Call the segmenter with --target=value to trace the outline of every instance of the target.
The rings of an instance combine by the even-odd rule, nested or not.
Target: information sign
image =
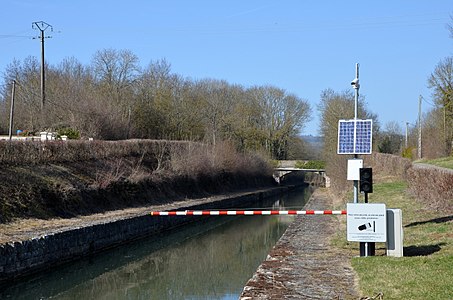
[[[385,204],[371,203],[347,203],[347,240],[357,242],[386,242],[387,238],[386,217],[386,208]]]

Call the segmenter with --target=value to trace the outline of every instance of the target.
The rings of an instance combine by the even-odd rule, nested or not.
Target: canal
[[[205,218],[201,221],[160,235],[147,238],[102,253],[16,282],[0,289],[0,299],[178,299],[237,299],[248,279],[252,277],[257,268],[293,220],[294,216],[215,216]],[[267,199],[259,209],[301,209],[310,195],[308,190],[301,189],[283,196]]]

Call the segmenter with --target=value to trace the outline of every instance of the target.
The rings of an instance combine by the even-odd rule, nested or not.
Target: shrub
[[[412,163],[409,159],[401,157],[397,155],[382,153],[378,153],[374,152],[370,155],[364,156],[364,165],[367,166],[372,167],[375,178],[382,177],[391,176],[395,176],[404,180],[406,179],[407,175],[407,170],[411,167]]]
[[[417,166],[409,169],[407,179],[410,191],[421,201],[427,206],[437,210],[453,210],[453,172],[434,167],[423,167]]]
[[[277,160],[270,160],[269,162],[271,166],[271,167],[276,168],[279,166],[279,161]]]
[[[409,147],[404,149],[403,148],[402,157],[407,158],[411,160],[413,159],[413,152],[414,148],[413,147]]]
[[[325,169],[326,163],[325,165],[325,161],[317,160],[311,160],[307,161],[296,161],[295,166],[296,168],[307,169]]]
[[[303,161],[298,160],[297,162],[296,160],[295,167],[296,168],[298,168],[303,169],[305,166],[305,162]]]
[[[209,147],[205,145],[194,143],[185,144],[184,147],[172,147],[171,152],[171,171],[178,174],[190,176],[207,175],[211,175],[222,173],[231,173],[255,175],[272,175],[272,168],[269,162],[264,158],[258,154],[246,153],[241,153],[237,151],[233,145],[227,142],[222,142],[213,147]]]
[[[68,137],[68,139],[80,139],[80,133],[78,130],[71,128],[67,127],[56,130],[59,137],[64,136],[64,135]]]
[[[308,169],[325,169],[325,161],[315,160],[309,160],[311,161],[307,161],[303,166],[303,168]]]
[[[346,199],[346,195],[348,195],[352,189],[352,182],[347,180],[347,160],[353,156],[345,155],[335,155],[327,158],[326,165],[326,174],[330,179],[330,185],[333,191],[338,197],[342,199]]]

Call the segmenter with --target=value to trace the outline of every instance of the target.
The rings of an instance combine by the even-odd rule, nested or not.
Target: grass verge
[[[437,166],[446,168],[453,169],[453,156],[449,156],[451,157],[446,157],[430,160],[423,160],[417,161],[417,162],[429,164]]]
[[[404,239],[404,258],[385,257],[385,243],[376,243],[376,257],[358,257],[358,243],[347,243],[345,236],[346,219],[342,219],[343,230],[333,239],[334,246],[343,251],[350,252],[352,259],[352,266],[357,273],[361,295],[370,297],[379,293],[383,293],[385,299],[453,299],[453,216],[444,214],[429,209],[414,199],[406,193],[407,187],[406,183],[398,181],[374,184],[374,192],[369,199],[371,203],[385,203],[388,208],[401,208],[403,213]]]

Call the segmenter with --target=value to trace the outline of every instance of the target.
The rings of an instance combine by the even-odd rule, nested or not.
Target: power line
[[[426,97],[422,97],[422,100],[427,104],[434,107],[437,107],[438,105],[432,102],[427,100],[427,99],[424,98]]]
[[[427,14],[395,16],[368,18],[364,18],[358,21],[347,19],[318,23],[309,22],[283,23],[268,22],[263,24],[247,24],[244,26],[223,26],[219,24],[189,24],[188,26],[178,27],[159,28],[160,32],[178,32],[182,33],[187,32],[205,34],[213,34],[215,35],[233,33],[245,33],[276,32],[295,32],[312,31],[335,30],[345,30],[376,29],[380,29],[400,27],[404,27],[425,26],[437,24],[444,24],[449,19],[437,14]]]
[[[28,30],[22,30],[22,31],[11,33],[4,34],[0,34],[0,38],[4,39],[9,38],[33,38],[33,36],[28,34],[31,32]]]
[[[15,35],[0,35],[0,38],[4,39],[7,38],[34,38],[33,36],[29,36]]]

